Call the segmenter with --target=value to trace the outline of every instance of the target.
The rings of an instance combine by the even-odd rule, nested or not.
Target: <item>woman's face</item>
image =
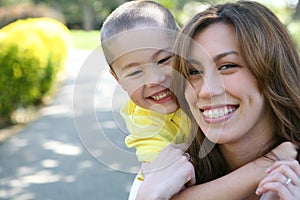
[[[215,23],[197,33],[193,39],[205,50],[211,59],[210,60],[203,60],[203,50],[193,43],[188,58],[189,63],[188,68],[190,83],[186,88],[185,95],[195,119],[207,138],[216,143],[223,144],[227,144],[239,142],[243,140],[248,143],[250,138],[262,140],[263,135],[267,136],[270,132],[270,125],[264,105],[264,97],[258,88],[256,79],[254,78],[246,66],[239,53],[234,26],[221,23]]]

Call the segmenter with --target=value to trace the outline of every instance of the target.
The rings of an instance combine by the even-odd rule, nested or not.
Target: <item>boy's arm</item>
[[[194,167],[189,161],[187,157],[184,153],[186,148],[188,147],[185,143],[180,145],[170,145],[165,148],[151,164],[143,166],[147,174],[144,181],[141,185],[137,193],[136,200],[156,200],[169,199],[181,190],[183,189],[184,185],[195,185],[195,180]]]
[[[227,200],[225,199],[232,200],[236,199],[238,200],[243,199],[255,193],[256,188],[259,182],[266,174],[265,172],[266,168],[272,164],[272,162],[268,161],[264,158],[260,158],[253,162],[247,164],[234,171],[229,174],[215,180],[202,184],[191,187],[188,188],[174,196],[172,199],[176,200],[179,199],[199,199],[200,196],[202,200],[203,199],[222,199]]]
[[[265,169],[273,163],[272,159],[276,160],[281,159],[293,159],[296,157],[297,153],[295,146],[289,142],[284,142],[269,153],[264,157],[259,158],[254,161],[247,164],[232,172],[231,173],[220,178],[209,182],[191,187],[184,190],[173,197],[172,199],[199,199],[200,196],[202,200],[203,199],[226,199],[230,200],[239,199],[243,199],[255,194],[256,187],[257,187],[259,182],[266,174]]]
[[[135,148],[137,157],[140,162],[152,162],[163,149],[168,145],[172,143],[176,135],[173,130],[170,124],[170,116],[142,108],[138,106],[131,100],[129,100],[126,105],[122,108],[120,112],[126,124],[128,130],[130,134],[125,138],[125,143],[128,148]]]

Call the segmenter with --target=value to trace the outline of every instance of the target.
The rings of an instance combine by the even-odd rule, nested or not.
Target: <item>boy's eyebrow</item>
[[[122,71],[124,71],[129,68],[135,67],[140,65],[140,63],[138,62],[134,62],[126,64],[125,64],[122,69]]]
[[[141,63],[137,62],[133,62],[131,63],[125,64],[123,67],[122,71],[127,70],[125,69],[129,68],[141,65]],[[152,57],[154,58],[158,56],[160,53],[165,52],[171,52],[170,48],[166,48],[164,49],[160,49],[156,52],[154,53]]]

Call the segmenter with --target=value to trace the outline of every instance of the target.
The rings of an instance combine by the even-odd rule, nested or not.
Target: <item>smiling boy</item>
[[[171,13],[164,7],[156,2],[148,1],[132,1],[123,4],[115,10],[108,16],[103,25],[101,31],[101,40],[103,50],[110,68],[111,73],[121,86],[128,94],[130,99],[121,112],[130,133],[126,138],[125,142],[128,147],[135,147],[137,156],[140,162],[151,162],[162,149],[171,143],[187,143],[189,140],[189,134],[190,130],[188,118],[179,107],[176,98],[170,89],[172,80],[172,59],[174,54],[172,50],[177,35],[178,27]]]

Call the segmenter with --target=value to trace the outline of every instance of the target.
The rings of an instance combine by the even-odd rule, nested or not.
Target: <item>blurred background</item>
[[[68,28],[79,30],[99,30],[105,17],[114,9],[126,0],[66,0],[62,1],[56,0],[1,0],[0,3],[1,10],[0,11],[0,26],[2,27],[20,18],[35,17],[45,17],[45,16],[54,18],[66,24]],[[224,0],[199,0],[195,1],[187,0],[156,0],[171,9],[180,24],[184,23],[185,20],[196,11],[199,4],[202,3],[213,3],[224,2]],[[282,0],[278,1],[274,0],[257,0],[260,2],[264,3],[270,7],[287,23],[289,23],[293,20],[298,20],[300,16],[300,5],[298,5],[298,0]]]
[[[0,0],[0,28],[20,18],[37,17],[50,17],[58,20],[65,24],[70,30],[83,30],[87,31],[100,30],[102,24],[106,16],[114,9],[126,0],[65,0],[61,1],[57,0]],[[224,0],[199,0],[195,1],[187,0],[156,0],[171,10],[175,16],[179,24],[183,24],[187,19],[201,8],[201,3],[211,3],[224,2]],[[293,24],[300,19],[300,4],[298,0],[256,0],[265,4],[273,10],[282,20],[287,25]],[[75,36],[81,37],[78,32],[74,31]],[[98,36],[97,32],[95,35]]]
[[[118,199],[127,199],[131,184],[139,167],[131,159],[135,159],[133,150],[125,149],[124,140],[127,133],[123,125],[117,120],[119,109],[116,105],[122,97],[117,95],[116,83],[107,71],[108,67],[100,47],[100,31],[103,21],[116,8],[126,0],[0,0],[0,199],[20,200],[37,199]],[[272,9],[289,30],[300,50],[300,0],[257,0]],[[171,10],[180,26],[183,25],[190,17],[204,8],[207,4],[225,2],[217,0],[155,0]],[[127,155],[132,156],[128,160]]]

